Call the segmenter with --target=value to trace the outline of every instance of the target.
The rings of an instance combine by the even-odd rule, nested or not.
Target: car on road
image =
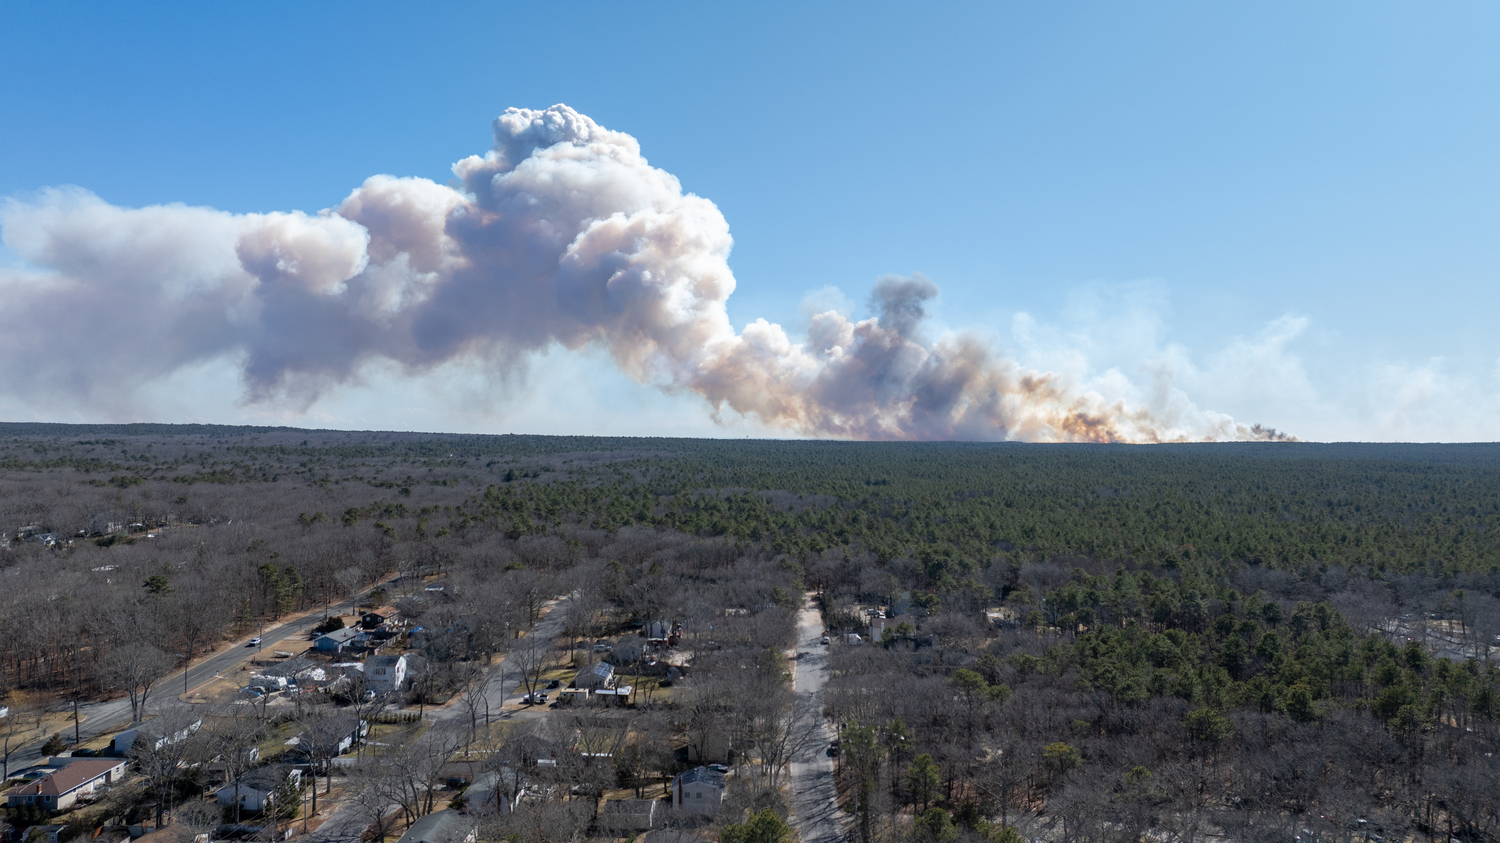
[[[821,637],[820,642],[821,645],[829,645],[831,640],[829,636],[825,635]]]
[[[613,650],[613,646],[605,642],[599,642],[594,645],[594,652],[609,652]]]
[[[262,636],[255,636],[249,641],[247,646],[256,647],[260,646],[262,640]]]

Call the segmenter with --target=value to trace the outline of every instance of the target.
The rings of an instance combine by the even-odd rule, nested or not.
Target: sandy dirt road
[[[803,843],[841,843],[846,840],[849,824],[838,804],[834,774],[835,760],[826,753],[836,734],[832,724],[820,718],[817,731],[821,739],[813,741],[796,755],[791,764],[791,785],[794,795],[793,825]],[[825,632],[814,594],[809,593],[799,617],[793,687],[801,703],[820,713],[822,709],[822,691],[827,681],[829,646],[820,643]]]

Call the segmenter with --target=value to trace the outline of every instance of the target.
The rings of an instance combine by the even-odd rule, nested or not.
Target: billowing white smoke
[[[0,271],[8,328],[0,333],[0,390],[25,395],[65,388],[91,395],[121,389],[221,358],[239,362],[249,401],[292,401],[305,407],[331,386],[351,381],[369,361],[385,359],[416,375],[460,358],[482,359],[499,370],[548,345],[605,347],[624,371],[640,381],[698,392],[714,405],[799,433],[848,437],[1132,441],[1269,438],[1275,434],[1206,412],[1168,426],[1151,415],[1070,387],[1054,375],[1025,371],[972,335],[956,334],[925,342],[917,330],[938,288],[921,276],[880,280],[872,296],[876,317],[854,323],[833,311],[814,316],[806,343],[795,343],[779,326],[760,319],[736,333],[724,307],[736,284],[727,262],[732,242],[726,221],[711,201],[683,192],[675,177],[648,164],[634,139],[559,104],[544,111],[510,109],[494,122],[495,149],[454,164],[457,188],[415,178],[371,177],[332,211],[238,215],[178,205],[123,210],[79,190],[50,190],[29,202],[10,200],[0,210],[5,242],[38,272]]]

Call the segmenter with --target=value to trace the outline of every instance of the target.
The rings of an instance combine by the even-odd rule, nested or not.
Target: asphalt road
[[[795,756],[791,764],[791,788],[795,796],[792,823],[802,843],[841,843],[847,836],[847,819],[838,806],[835,776],[835,760],[825,753],[836,733],[831,723],[823,719],[819,725],[820,740],[814,741]],[[821,693],[827,681],[829,647],[820,643],[825,631],[812,594],[798,617],[798,657],[795,664],[793,685],[795,693],[814,711],[822,711]]]
[[[241,662],[254,657],[270,654],[279,642],[289,639],[305,643],[310,630],[323,620],[321,613],[315,612],[307,616],[268,627],[261,634],[263,640],[259,648],[246,646],[248,637],[187,669],[186,687],[191,690],[230,672],[237,672]],[[88,741],[102,734],[122,728],[130,723],[130,707],[128,699],[79,704],[79,713],[84,719],[78,731],[82,741]],[[184,704],[177,698],[185,692],[183,671],[178,670],[162,678],[152,688],[147,701],[148,711],[159,711],[165,707]],[[46,739],[40,739],[11,756],[10,767],[12,772],[34,765],[43,759],[40,750]],[[73,732],[71,725],[64,730],[64,737],[71,740]]]
[[[246,646],[247,638],[187,669],[185,680],[181,670],[164,677],[152,688],[147,708],[155,713],[165,707],[187,705],[180,698],[184,693],[225,675],[238,672],[242,662],[255,657],[270,654],[282,640],[305,642],[311,629],[322,621],[322,614],[316,613],[265,628],[259,648]],[[514,716],[514,712],[502,714],[502,707],[506,700],[518,698],[525,690],[521,687],[523,672],[516,659],[507,657],[489,671],[484,680],[491,720]],[[80,730],[82,740],[86,741],[129,724],[130,708],[128,700],[81,704],[78,711],[85,718]],[[319,843],[357,843],[367,822],[354,810],[341,806],[306,838]],[[548,651],[562,632],[566,614],[566,600],[549,603],[549,610],[530,634]],[[10,766],[11,771],[23,769],[43,759],[39,749],[45,740],[39,740],[12,755]],[[463,720],[468,715],[463,706],[455,703],[443,708],[427,709],[427,718],[438,722]],[[527,639],[516,642],[518,652]]]

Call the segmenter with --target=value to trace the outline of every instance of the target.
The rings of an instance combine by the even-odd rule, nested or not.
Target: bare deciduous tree
[[[151,691],[155,685],[173,665],[173,658],[156,647],[142,643],[130,643],[116,649],[105,656],[99,668],[100,678],[109,686],[126,692],[130,700],[133,724],[140,721]]]

